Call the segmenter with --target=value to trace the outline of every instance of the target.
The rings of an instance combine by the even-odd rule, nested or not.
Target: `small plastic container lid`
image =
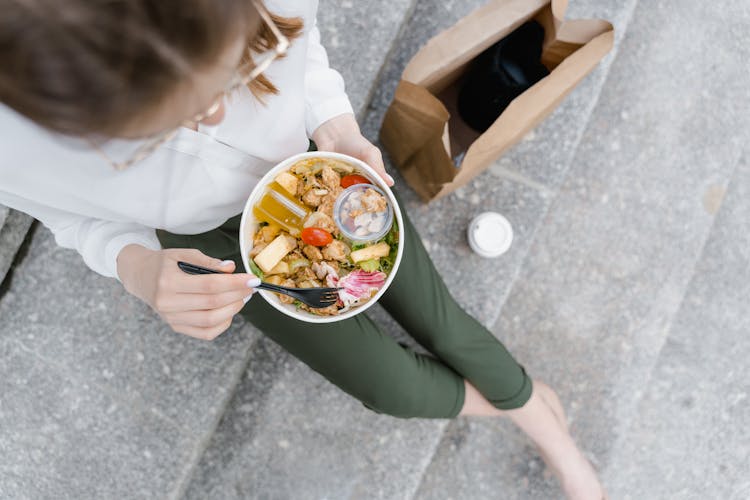
[[[498,257],[504,253],[510,248],[513,238],[513,232],[511,224],[505,217],[498,213],[494,212],[484,212],[475,217],[470,223],[467,232],[469,245],[475,253],[483,257],[490,258]]]
[[[393,222],[393,209],[387,197],[379,187],[371,184],[355,184],[342,191],[335,201],[333,212],[334,220],[345,238],[358,243],[372,242],[382,238],[390,229]],[[357,208],[357,198],[363,195],[367,189],[372,189],[383,197],[386,202],[386,210],[384,216],[376,217],[368,216],[371,212],[363,213],[360,220],[350,217],[350,213]],[[369,221],[357,232],[357,222],[362,222],[362,220]],[[383,217],[382,225],[379,221]]]

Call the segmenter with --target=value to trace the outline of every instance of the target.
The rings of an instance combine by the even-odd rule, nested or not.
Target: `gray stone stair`
[[[4,281],[12,266],[15,256],[21,247],[32,224],[34,219],[26,214],[9,208],[0,204],[0,284]]]
[[[0,498],[163,498],[179,484],[200,449],[199,442],[210,434],[244,368],[256,333],[238,323],[215,343],[204,343],[174,334],[147,306],[125,292],[119,284],[89,271],[76,252],[58,248],[50,232],[38,225],[23,261],[16,267],[11,285],[0,302],[0,345],[4,351],[0,387]]]
[[[568,168],[537,229],[536,234],[493,329],[530,371],[557,388],[568,411],[574,436],[601,472],[613,498],[747,498],[746,464],[748,457],[742,417],[748,417],[747,378],[728,367],[748,366],[739,360],[745,351],[747,325],[745,276],[747,264],[746,222],[747,162],[741,156],[749,138],[746,110],[750,100],[741,73],[749,51],[737,39],[750,14],[739,2],[727,2],[720,9],[677,2],[639,2]],[[559,497],[559,489],[545,475],[534,450],[506,423],[479,420],[450,422],[415,498],[498,498],[541,499]],[[558,172],[550,172],[534,179],[548,186],[556,182]],[[513,169],[513,160],[503,159],[504,169]],[[724,206],[721,202],[728,187],[731,191]]]
[[[745,498],[750,487],[742,474],[748,455],[741,442],[749,410],[744,347],[727,357],[725,343],[740,344],[747,329],[744,277],[748,256],[746,230],[748,163],[739,159],[748,135],[746,77],[748,12],[742,0],[729,0],[719,9],[700,3],[572,0],[568,17],[603,17],[616,24],[616,48],[547,120],[476,180],[450,196],[424,206],[407,187],[400,190],[405,205],[443,277],[459,302],[495,332],[532,374],[556,387],[564,400],[574,434],[610,486],[612,498],[710,498]],[[561,494],[526,439],[506,421],[473,419],[451,421],[401,420],[371,413],[240,320],[214,343],[203,343],[173,333],[145,306],[114,282],[89,272],[75,252],[58,248],[48,230],[37,225],[0,303],[0,498],[353,498],[556,498]],[[365,134],[374,139],[404,64],[428,38],[484,2],[477,0],[390,0],[386,2],[321,2],[320,25],[333,65],[343,72]],[[500,259],[488,261],[471,254],[463,236],[468,219],[487,208],[506,214],[516,230],[512,249]],[[397,338],[413,343],[377,306],[372,314]],[[713,431],[717,419],[729,430]]]
[[[747,373],[750,345],[747,340],[750,323],[747,300],[750,295],[750,168],[750,150],[746,149],[731,178],[725,200],[718,213],[685,295],[649,377],[640,390],[641,394],[624,439],[618,440],[609,475],[613,497],[625,499],[658,498],[723,498],[735,500],[750,498],[750,476],[746,473],[750,455],[747,445],[750,439],[747,423],[750,419],[750,384]],[[639,477],[640,481],[632,482],[626,478]]]

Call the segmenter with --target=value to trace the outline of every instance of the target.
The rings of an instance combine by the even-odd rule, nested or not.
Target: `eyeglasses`
[[[254,57],[249,48],[247,50],[247,56],[236,70],[235,74],[223,91],[218,94],[207,109],[182,122],[178,127],[171,129],[149,138],[134,152],[131,158],[123,162],[113,161],[97,144],[92,144],[111,166],[118,170],[122,170],[142,160],[176,135],[181,127],[194,127],[200,122],[216,113],[222,104],[224,96],[228,95],[247,85],[269,67],[273,61],[286,53],[290,43],[271,19],[269,12],[258,1],[253,1],[255,8],[275,39],[271,48]]]

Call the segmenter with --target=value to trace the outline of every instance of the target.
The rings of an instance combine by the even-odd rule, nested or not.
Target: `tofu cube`
[[[292,174],[288,172],[281,172],[274,180],[285,189],[289,194],[294,195],[296,194],[298,185],[298,178]]]
[[[351,252],[350,256],[353,262],[357,263],[358,262],[373,259],[387,256],[390,251],[390,246],[384,242],[383,242],[370,246]]]
[[[286,234],[280,234],[254,258],[255,262],[264,273],[268,273],[291,251],[297,247],[296,239]]]
[[[277,263],[267,274],[268,275],[289,274],[290,270],[289,264],[283,260]]]
[[[272,284],[279,285],[281,285],[284,280],[283,276],[278,275],[274,275],[265,279],[265,282]]]

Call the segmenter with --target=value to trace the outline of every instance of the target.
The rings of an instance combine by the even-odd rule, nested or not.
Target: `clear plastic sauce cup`
[[[376,186],[369,184],[355,184],[343,190],[336,200],[334,207],[334,220],[344,237],[356,243],[364,243],[376,241],[389,232],[393,222],[393,210],[387,196]],[[373,190],[379,197],[367,191]]]

